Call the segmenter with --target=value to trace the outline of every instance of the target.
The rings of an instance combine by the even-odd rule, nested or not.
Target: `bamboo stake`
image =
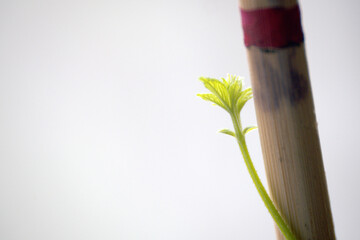
[[[312,95],[305,52],[302,40],[300,43],[277,47],[258,46],[254,44],[247,47],[247,51],[257,117],[261,142],[270,194],[276,206],[292,229],[297,238],[307,240],[327,240],[335,239],[334,229],[328,194],[326,181],[322,158]],[[288,9],[297,5],[297,0],[239,0],[240,8],[246,11],[280,8]],[[280,231],[276,228],[277,235],[279,240],[284,239]]]

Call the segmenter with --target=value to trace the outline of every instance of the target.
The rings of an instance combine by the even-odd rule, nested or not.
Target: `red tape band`
[[[300,12],[299,6],[297,5],[290,8],[272,8],[252,10],[246,10],[240,9],[244,34],[244,41],[246,46],[256,46],[262,48],[281,48],[302,43],[304,40],[301,23]]]

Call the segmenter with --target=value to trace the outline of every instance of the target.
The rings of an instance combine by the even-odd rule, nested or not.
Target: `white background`
[[[196,98],[196,93],[206,91],[197,79],[201,75],[219,77],[232,73],[244,76],[249,84],[249,74],[239,14],[236,0],[155,0],[151,1],[95,0],[0,0],[0,240],[120,239],[125,240],[204,240],[275,239],[273,223],[250,179],[236,144],[231,137],[215,133],[218,129],[231,127],[230,119],[224,111]],[[358,228],[360,211],[359,175],[360,165],[360,107],[359,80],[360,4],[357,0],[337,1],[320,1],[303,0],[301,6],[309,66],[337,239],[360,239]],[[261,177],[265,181],[260,145],[257,132],[248,135],[250,152]],[[243,120],[247,125],[256,123],[252,101],[244,110]]]

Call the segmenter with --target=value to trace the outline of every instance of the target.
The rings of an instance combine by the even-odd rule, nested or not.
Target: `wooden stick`
[[[303,42],[288,42],[288,45],[272,47],[273,40],[268,40],[269,46],[262,46],[258,41],[248,42],[247,51],[259,130],[267,177],[271,196],[276,206],[292,229],[297,238],[305,240],[328,240],[335,239],[335,236],[319,139],[305,52]],[[290,9],[297,5],[297,0],[240,0],[240,9],[251,14],[251,10],[266,9]],[[277,228],[278,239],[284,239],[281,233]],[[260,19],[265,20],[260,15]]]

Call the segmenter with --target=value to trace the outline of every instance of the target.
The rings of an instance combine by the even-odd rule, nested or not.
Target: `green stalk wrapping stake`
[[[228,75],[227,79],[222,78],[222,82],[216,79],[200,77],[200,79],[206,88],[211,91],[211,93],[205,94],[197,94],[204,100],[210,101],[224,109],[230,114],[234,127],[234,131],[227,129],[220,130],[221,133],[227,134],[236,138],[238,143],[246,165],[252,179],[264,203],[280,230],[286,238],[292,240],[296,238],[274,205],[271,199],[267,193],[254,167],[248,151],[245,138],[245,134],[258,127],[252,126],[242,128],[240,117],[240,113],[246,102],[252,98],[252,89],[250,88],[243,89],[243,79],[232,75]]]

